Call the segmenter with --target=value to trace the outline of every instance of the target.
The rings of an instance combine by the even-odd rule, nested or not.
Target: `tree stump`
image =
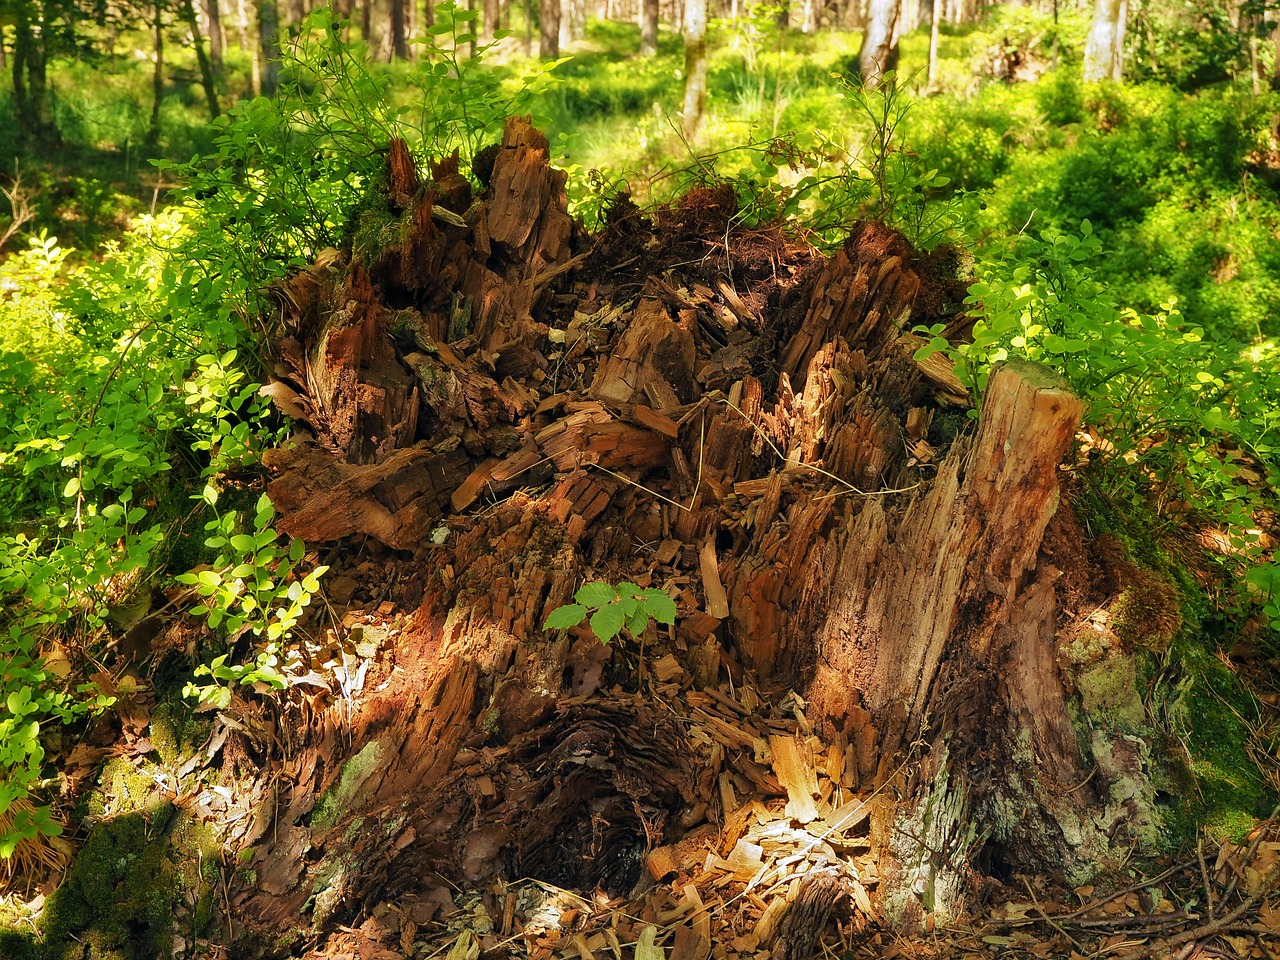
[[[940,358],[915,363],[913,338],[902,330],[930,282],[904,238],[880,224],[857,224],[843,250],[825,262],[768,232],[736,233],[705,190],[652,224],[622,210],[591,251],[566,214],[562,175],[548,167],[546,143],[524,120],[509,121],[487,192],[467,208],[437,178],[421,183],[394,153],[395,205],[417,225],[395,247],[300,274],[288,288],[282,376],[265,391],[308,430],[295,449],[272,454],[280,528],[317,544],[376,538],[423,588],[395,643],[395,673],[353,713],[341,703],[323,703],[275,772],[271,798],[231,904],[248,931],[298,927],[310,938],[336,923],[354,924],[390,897],[404,908],[435,902],[449,886],[523,876],[625,898],[650,853],[662,877],[703,860],[677,857],[683,837],[720,836],[710,863],[748,872],[759,857],[737,844],[753,804],[740,802],[744,776],[795,823],[836,814],[869,827],[880,889],[839,871],[806,886],[793,919],[769,916],[799,960],[845,896],[867,923],[878,915],[906,923],[956,914],[971,876],[984,865],[1072,873],[1103,855],[1107,784],[1084,781],[1055,654],[1055,572],[1040,547],[1059,500],[1058,473],[1082,407],[1046,370],[1014,360],[992,372],[976,434],[963,431],[960,388]],[[674,631],[647,630],[638,653],[603,647],[588,633],[543,633],[543,619],[589,578],[663,588],[679,605]],[[787,703],[797,741],[751,714]],[[678,683],[685,716],[654,693],[654,681]],[[809,766],[819,751],[827,797]],[[430,213],[437,202],[460,208],[442,220]]]
[[[885,803],[872,825],[902,872],[900,883],[887,882],[887,913],[906,920],[925,911],[953,915],[967,865],[982,842],[1023,845],[1027,864],[1044,851],[1058,859],[1069,847],[1058,820],[1068,811],[1045,808],[1011,820],[1009,813],[1033,798],[1060,796],[1084,778],[1056,659],[1053,582],[1060,572],[1038,561],[1041,538],[1059,503],[1058,467],[1072,440],[1083,406],[1053,373],[1025,361],[1009,361],[991,373],[977,435],[954,445],[932,484],[895,521],[874,498],[838,533],[829,579],[831,603],[817,643],[819,659],[809,690],[811,708],[829,727],[877,750],[878,761],[867,785],[879,789],[892,786],[902,801]]]

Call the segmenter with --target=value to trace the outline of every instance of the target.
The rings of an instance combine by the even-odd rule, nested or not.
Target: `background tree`
[[[1122,79],[1123,69],[1124,41],[1129,0],[1095,0],[1093,18],[1086,45],[1084,64],[1084,79],[1089,80],[1111,79],[1117,81]]]
[[[540,0],[539,15],[539,33],[540,39],[539,54],[542,58],[549,59],[559,58],[560,49],[560,20],[562,15],[561,0]]]
[[[659,0],[639,0],[639,22],[641,38],[640,43],[640,56],[656,56],[659,24]]]
[[[160,112],[164,94],[164,50],[165,8],[162,0],[155,0],[152,10],[153,50],[154,57],[152,86],[153,90],[153,102],[146,144],[148,151],[154,153],[160,137]]]
[[[561,0],[561,8],[559,45],[562,50],[573,42],[581,39],[585,34],[585,23],[586,13],[584,0]]]
[[[498,0],[483,0],[482,36],[487,40],[491,40],[502,27],[502,3]]]
[[[214,74],[221,73],[223,66],[223,47],[224,41],[219,0],[205,0],[204,5],[205,18],[208,28],[209,50],[209,56]]]
[[[390,28],[391,54],[394,58],[404,60],[409,59],[409,49],[407,41],[407,13],[406,6],[407,0],[390,0],[389,24]]]
[[[935,87],[937,74],[939,23],[942,12],[942,0],[932,0],[931,7],[930,34],[928,61],[928,85],[931,90]],[[1057,40],[1055,34],[1055,50]]]
[[[179,11],[188,28],[200,71],[202,87],[204,91],[211,119],[219,116],[220,112],[217,94],[213,62],[211,56],[206,53],[193,0],[181,0]],[[216,29],[211,26],[210,38],[216,34]],[[216,11],[216,0],[212,0],[211,5]]]
[[[701,124],[707,99],[707,0],[686,0],[684,21],[685,85],[682,117],[684,133],[689,139],[695,136]]]
[[[256,0],[259,38],[258,51],[258,58],[260,65],[260,91],[263,96],[273,96],[278,86],[280,52],[279,41],[279,12],[276,0]]]
[[[57,143],[58,133],[54,124],[49,90],[47,64],[59,46],[75,45],[74,14],[69,5],[53,0],[1,0],[0,14],[15,27],[11,70],[14,92],[15,117],[20,140],[48,144]]]
[[[862,81],[869,89],[877,87],[885,73],[896,69],[899,55],[898,40],[898,28],[902,10],[902,0],[870,0],[862,47],[859,56],[859,70]]]
[[[1273,90],[1280,91],[1280,16],[1277,16],[1277,23],[1273,30],[1271,35],[1274,45],[1274,63],[1271,81],[1271,87]]]

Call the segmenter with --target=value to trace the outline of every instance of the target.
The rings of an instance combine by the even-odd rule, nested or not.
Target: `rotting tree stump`
[[[986,867],[1062,874],[1098,863],[1125,811],[1109,808],[1105,776],[1085,785],[1055,654],[1055,576],[1040,547],[1059,502],[1058,470],[1082,407],[1046,370],[1011,361],[992,373],[976,434],[963,430],[965,392],[943,363],[913,361],[921,303],[958,305],[964,290],[885,226],[856,224],[844,249],[826,261],[772,231],[731,231],[732,191],[697,190],[649,222],[622,201],[601,236],[585,238],[565,213],[564,175],[549,168],[547,142],[522,119],[509,120],[484,194],[475,200],[451,163],[420,179],[402,144],[391,149],[385,214],[404,226],[392,247],[335,252],[282,288],[278,378],[264,390],[300,426],[292,444],[268,456],[283,531],[343,551],[375,539],[423,586],[394,643],[395,669],[357,704],[318,699],[272,773],[230,904],[239,931],[310,937],[377,917],[380,903],[428,917],[443,888],[525,877],[621,899],[634,890],[647,860],[654,879],[689,881],[706,862],[749,871],[740,840],[751,809],[742,787],[785,798],[792,823],[867,823],[879,878],[835,870],[806,880],[789,916],[770,915],[759,937],[782,935],[776,956],[806,957],[834,910],[899,923],[955,913],[967,884]],[[539,624],[587,578],[665,588],[680,606],[674,631],[646,630],[643,649],[604,648],[585,631],[545,634]],[[676,938],[698,960],[712,934],[696,923]]]

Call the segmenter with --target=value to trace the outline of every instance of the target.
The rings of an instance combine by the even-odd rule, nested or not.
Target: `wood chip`
[[[774,736],[768,740],[773,759],[773,768],[787,795],[786,815],[802,823],[807,823],[820,817],[813,797],[819,793],[815,774],[804,759],[799,745],[793,738],[786,736]]]
[[[706,613],[720,620],[728,619],[730,611],[727,595],[719,575],[714,538],[708,537],[702,544],[699,557],[705,597]]]

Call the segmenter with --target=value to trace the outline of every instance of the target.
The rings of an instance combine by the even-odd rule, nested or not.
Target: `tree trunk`
[[[492,40],[496,33],[502,28],[501,17],[502,9],[500,0],[484,0],[483,29],[483,37],[487,40]]]
[[[1108,80],[1121,81],[1123,74],[1123,51],[1127,12],[1127,0],[1095,0],[1093,19],[1086,44],[1083,76],[1086,81]]]
[[[690,139],[695,138],[702,121],[707,99],[707,75],[708,69],[706,35],[707,23],[707,0],[687,0],[685,8],[684,33],[685,67],[685,85],[682,116],[684,135]]]
[[[1271,90],[1280,91],[1280,23],[1278,23],[1272,34],[1272,38],[1274,46],[1274,59],[1272,75],[1270,81]]]
[[[649,57],[656,55],[658,47],[659,17],[659,0],[639,0],[640,48],[640,56]]]
[[[203,88],[211,119],[216,119],[220,113],[213,67],[210,56],[206,54],[193,0],[182,0],[180,10],[189,30],[196,53]]]
[[[277,0],[255,0],[257,6],[258,48],[257,58],[259,62],[260,90],[262,96],[273,97],[278,89],[280,63],[279,30],[279,12]]]
[[[870,89],[877,87],[885,74],[896,69],[898,61],[899,51],[897,40],[899,19],[901,15],[901,0],[870,0],[862,47],[859,56],[859,69],[863,84]]]
[[[225,40],[222,27],[219,0],[204,0],[204,7],[208,25],[209,41],[209,57],[212,68],[212,72],[216,75],[221,73],[223,69],[224,49]]]
[[[567,50],[573,42],[573,0],[560,0],[560,10],[559,29],[557,45],[557,50]]]
[[[1053,33],[1053,40],[1051,58],[1051,69],[1056,71],[1058,69],[1060,60],[1060,19],[1059,0],[1052,0]]]
[[[226,894],[231,916],[250,933],[349,936],[388,901],[423,924],[450,889],[496,890],[495,879],[531,878],[578,893],[627,898],[644,866],[674,904],[733,882],[762,892],[798,873],[792,860],[766,861],[765,844],[812,828],[810,874],[753,935],[780,960],[807,959],[839,900],[859,930],[879,914],[897,929],[952,917],[980,862],[1081,880],[1093,864],[1129,854],[1121,837],[1135,799],[1111,787],[1141,773],[1140,756],[1125,770],[1094,744],[1096,771],[1086,780],[1057,662],[1055,554],[1060,461],[1070,446],[1082,405],[1046,370],[1015,360],[992,371],[976,431],[955,433],[969,399],[942,358],[913,362],[917,342],[901,330],[952,312],[965,297],[891,229],[864,222],[829,261],[805,251],[783,268],[732,232],[733,190],[695,189],[653,224],[616,209],[612,228],[586,245],[568,215],[564,174],[548,167],[549,144],[522,119],[509,120],[477,203],[453,160],[420,177],[402,142],[390,147],[383,204],[402,225],[387,248],[334,253],[281,286],[280,376],[263,389],[287,415],[306,421],[305,440],[267,455],[279,528],[312,544],[360,542],[360,579],[372,592],[352,641],[388,649],[377,691],[305,701],[309,722],[280,721],[288,740],[240,840],[249,855]],[[604,646],[584,629],[544,632],[540,624],[585,581],[607,579],[663,589],[678,601],[678,623]],[[703,957],[735,935],[704,912],[676,936],[672,956]],[[486,949],[523,929],[530,956],[545,946],[512,895]],[[415,612],[392,624],[370,613],[399,602]],[[876,872],[834,851],[870,847]],[[603,279],[623,293],[617,305],[597,300]],[[630,946],[641,924],[612,930]],[[668,250],[670,267],[635,254]],[[644,913],[612,902],[613,917]],[[705,266],[726,259],[719,280]]]
[[[582,38],[585,33],[585,0],[561,0],[561,9],[559,31],[559,49],[563,50],[572,43]]]
[[[407,0],[390,0],[389,25],[392,58],[406,60],[410,57],[407,39],[406,6]]]
[[[53,121],[47,79],[47,24],[43,23],[43,8],[27,0],[18,0],[12,7],[15,33],[12,72],[14,87],[15,112],[20,139],[49,146],[56,145],[60,139]]]
[[[253,49],[250,36],[250,21],[248,0],[236,0],[237,24],[237,31],[240,50],[247,54],[251,54]],[[260,93],[260,65],[258,57],[252,56],[253,89],[255,94]]]
[[[540,0],[539,17],[539,56],[544,59],[554,59],[560,57],[560,21],[563,14],[562,9],[562,0]]]
[[[36,125],[34,119],[26,83],[27,62],[31,54],[33,44],[29,21],[25,18],[26,4],[17,4],[15,8],[15,29],[14,52],[11,65],[16,117],[20,140],[26,140],[30,138]]]
[[[928,89],[932,92],[936,87],[938,56],[939,27],[942,10],[942,0],[932,0],[931,9],[931,17],[930,38],[928,60]]]
[[[156,2],[154,9],[153,30],[154,34],[153,101],[147,138],[147,149],[154,152],[158,144],[160,135],[160,114],[164,93],[164,8],[161,2]]]

